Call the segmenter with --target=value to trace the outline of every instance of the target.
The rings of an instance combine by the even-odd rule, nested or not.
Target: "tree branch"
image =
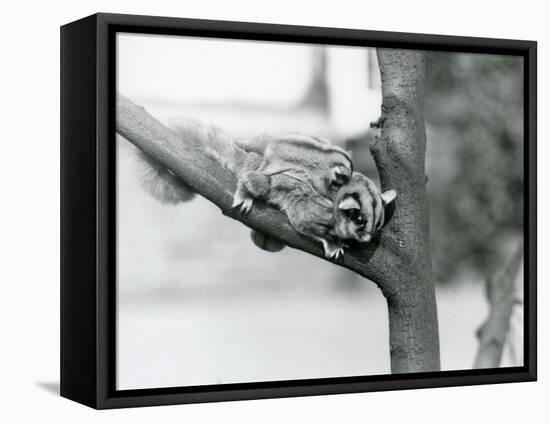
[[[486,284],[486,293],[490,308],[487,319],[478,330],[479,347],[473,368],[495,368],[500,366],[504,347],[510,327],[510,321],[514,306],[518,301],[515,282],[523,259],[523,246],[520,246],[510,259],[505,268],[489,277]]]
[[[243,215],[231,207],[233,194],[236,188],[236,176],[213,160],[194,145],[200,144],[200,140],[185,140],[147,113],[144,108],[133,103],[122,95],[117,95],[117,132],[130,142],[164,165],[179,177],[196,192],[218,206],[223,214],[239,221],[251,228],[274,237],[289,246],[309,253],[326,260],[320,243],[313,242],[299,235],[290,225],[284,213],[257,201],[249,214]],[[337,263],[377,283],[384,290],[394,291],[386,285],[387,275],[399,263],[392,259],[391,253],[380,246],[380,238],[377,238],[366,246],[346,250],[344,260]],[[207,136],[208,128],[204,128],[204,136]],[[201,138],[201,132],[197,130],[197,136]]]

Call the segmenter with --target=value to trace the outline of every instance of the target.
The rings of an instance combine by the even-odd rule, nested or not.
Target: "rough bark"
[[[523,246],[520,246],[503,269],[489,277],[486,284],[486,294],[490,309],[487,319],[478,330],[479,347],[473,368],[495,368],[500,366],[502,359],[503,351],[510,328],[510,322],[514,306],[519,301],[516,289],[516,281],[523,259]]]
[[[440,369],[437,311],[432,273],[431,255],[429,239],[429,211],[426,190],[425,162],[426,140],[423,110],[425,67],[424,53],[418,51],[389,49],[378,49],[377,53],[381,75],[383,101],[381,118],[379,122],[380,134],[371,148],[379,173],[383,190],[391,188],[396,189],[398,193],[395,205],[395,213],[382,234],[382,244],[391,246],[393,267],[391,273],[386,275],[385,287],[381,287],[387,299],[390,329],[390,345],[392,373],[435,371]]]
[[[426,142],[423,113],[424,58],[421,52],[390,50],[380,50],[378,54],[383,86],[383,114],[380,123],[380,135],[372,149],[384,189],[395,188],[398,194],[392,217],[377,237],[367,245],[346,250],[344,259],[336,264],[350,269],[376,283],[387,299],[389,312],[391,364],[392,373],[439,371],[438,325],[429,244],[429,215],[425,189],[424,163]],[[197,192],[218,206],[224,214],[239,221],[252,228],[272,236],[289,246],[325,259],[321,245],[303,238],[292,229],[283,213],[258,203],[247,216],[231,209],[232,195],[236,187],[235,176],[212,160],[202,150],[191,147],[192,143],[188,143],[148,114],[144,109],[120,95],[117,98],[117,132],[171,170]]]

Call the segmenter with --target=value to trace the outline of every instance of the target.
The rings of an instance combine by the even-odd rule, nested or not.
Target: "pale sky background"
[[[282,107],[291,107],[301,100],[308,86],[312,70],[312,45],[260,41],[229,40],[176,36],[122,33],[117,35],[117,91],[139,103],[161,103],[165,105],[237,103]],[[339,137],[349,137],[368,129],[368,124],[379,116],[381,98],[377,65],[370,78],[374,80],[374,86],[369,87],[368,83],[370,70],[367,66],[366,47],[327,46],[330,107],[329,124]]]
[[[299,100],[306,85],[310,72],[308,67],[310,46],[292,44],[171,36],[135,34],[119,34],[117,39],[119,68],[117,81],[119,92],[145,99],[160,98],[164,101],[185,102],[219,102],[220,100],[256,103],[268,101],[273,104],[282,105],[289,105]]]

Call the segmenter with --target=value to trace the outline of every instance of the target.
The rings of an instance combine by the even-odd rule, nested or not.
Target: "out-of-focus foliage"
[[[485,274],[503,261],[502,250],[507,240],[518,235],[523,228],[523,66],[520,58],[491,55],[429,53],[427,57],[426,117],[428,127],[428,189],[430,193],[434,266],[437,279],[441,281],[451,280],[462,269],[470,269]]]

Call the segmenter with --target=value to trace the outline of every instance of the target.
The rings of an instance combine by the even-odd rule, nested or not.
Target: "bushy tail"
[[[243,168],[247,157],[247,153],[215,127],[207,126],[195,120],[187,119],[183,122],[176,122],[170,125],[171,129],[178,134],[183,142],[203,150],[206,154],[227,169],[236,174]],[[167,204],[176,204],[189,201],[196,195],[192,189],[167,168],[145,153],[139,151],[140,175],[140,181],[145,191],[160,202]]]
[[[140,151],[139,153],[140,175],[140,182],[145,191],[158,201],[165,204],[176,204],[189,201],[195,196],[194,192],[174,174],[164,166],[148,155]]]

